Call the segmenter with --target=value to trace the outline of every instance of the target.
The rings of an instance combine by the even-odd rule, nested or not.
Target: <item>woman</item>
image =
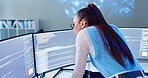
[[[94,4],[90,3],[87,7],[80,10],[76,13],[73,20],[73,24],[70,25],[75,28],[72,30],[74,30],[76,37],[77,35],[76,42],[76,58],[74,72],[72,76],[72,78],[82,78],[83,76],[87,60],[88,55],[89,55],[92,63],[101,74],[106,78],[110,77],[111,78],[116,78],[117,76],[120,78],[133,78],[141,76],[141,77],[145,75],[145,73],[143,72],[141,67],[139,63],[130,50],[125,39],[117,27],[113,25],[108,25],[100,11]]]

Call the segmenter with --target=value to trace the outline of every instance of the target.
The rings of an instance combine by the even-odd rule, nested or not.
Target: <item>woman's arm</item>
[[[78,34],[76,40],[76,56],[75,63],[74,72],[72,76],[72,78],[82,78],[85,70],[87,60],[89,49],[88,41],[87,40],[84,33],[85,31],[86,30],[81,30]]]

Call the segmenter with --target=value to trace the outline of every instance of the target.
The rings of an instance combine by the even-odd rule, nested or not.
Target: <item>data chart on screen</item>
[[[0,53],[1,51],[0,58],[0,78],[31,78],[35,75],[34,60],[33,47],[32,38],[32,34],[28,35],[26,35],[6,40],[0,42]]]
[[[75,35],[73,31],[71,30],[66,30],[62,31],[50,32],[34,34],[35,53],[36,59],[36,65],[37,73],[40,73],[51,70],[62,67],[67,65],[74,64],[75,60]]]

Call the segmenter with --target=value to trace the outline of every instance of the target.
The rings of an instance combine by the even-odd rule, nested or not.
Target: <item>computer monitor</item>
[[[29,35],[25,35],[17,37],[16,37],[9,39],[1,41],[0,42],[0,78],[33,78],[31,77],[35,76],[34,59],[32,38],[32,34],[27,34]]]
[[[69,65],[74,65],[75,61],[75,37],[76,37],[73,31],[74,30],[60,30],[58,31],[53,31],[49,32],[41,33],[34,34],[34,41],[35,51],[36,61],[36,65],[37,73],[39,74],[43,72],[47,72],[62,68]]]
[[[141,59],[147,59],[148,61],[148,28],[120,28],[120,29],[126,40],[131,50],[135,56],[136,58],[140,60]]]

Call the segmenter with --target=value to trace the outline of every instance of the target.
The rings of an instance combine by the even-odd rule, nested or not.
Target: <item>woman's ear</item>
[[[87,27],[87,23],[86,20],[83,19],[80,23],[81,23],[82,27],[83,28]]]

